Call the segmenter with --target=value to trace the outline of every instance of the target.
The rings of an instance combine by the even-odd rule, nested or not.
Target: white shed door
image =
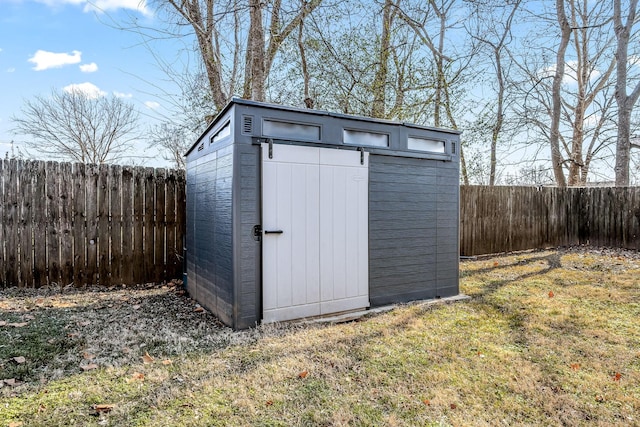
[[[270,322],[301,318],[369,307],[368,286],[368,153],[364,153],[361,165],[361,153],[357,151],[301,146],[274,144],[271,159],[268,144],[262,144],[263,165],[262,169],[263,281],[263,322]]]

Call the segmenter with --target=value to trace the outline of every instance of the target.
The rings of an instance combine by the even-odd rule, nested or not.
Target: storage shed
[[[225,107],[187,153],[186,287],[189,294],[226,324],[240,330],[260,323],[318,316],[414,300],[454,296],[458,294],[459,132],[415,125],[234,99]]]

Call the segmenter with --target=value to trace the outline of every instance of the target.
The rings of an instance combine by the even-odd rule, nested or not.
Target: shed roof
[[[321,110],[308,109],[249,100],[234,97],[229,102],[216,116],[194,143],[184,155],[188,155],[200,142],[205,135],[215,126],[219,119],[223,116],[235,105],[250,106],[305,114],[319,116],[325,116],[358,121],[363,122],[370,122],[384,124],[392,126],[402,126],[419,129],[429,130],[456,135],[460,135],[462,132],[458,130],[419,125],[413,123],[396,121],[338,113]]]

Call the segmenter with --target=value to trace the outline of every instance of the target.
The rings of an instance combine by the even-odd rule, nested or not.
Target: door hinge
[[[360,164],[363,165],[364,165],[364,148],[362,147],[358,147],[357,149],[360,153]]]
[[[268,155],[269,159],[272,159],[273,157],[273,140],[270,138],[267,139],[268,147]]]

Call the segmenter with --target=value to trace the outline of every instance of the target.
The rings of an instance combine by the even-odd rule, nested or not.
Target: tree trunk
[[[496,71],[496,77],[498,81],[498,102],[496,114],[496,121],[493,127],[490,151],[490,170],[489,185],[494,186],[495,184],[497,159],[497,146],[500,133],[502,128],[504,115],[504,96],[505,90],[504,79],[499,48],[495,48],[494,52]]]
[[[385,118],[386,94],[386,87],[388,72],[388,64],[390,52],[390,38],[392,19],[392,8],[393,4],[391,0],[386,0],[383,8],[382,25],[382,31],[379,48],[377,70],[372,85],[373,99],[371,116],[375,118]]]
[[[616,69],[617,75],[615,91],[615,97],[618,107],[618,127],[616,147],[615,178],[616,186],[629,186],[630,139],[631,111],[640,94],[640,82],[634,89],[631,95],[627,96],[627,82],[628,48],[631,30],[635,22],[636,11],[638,0],[631,0],[629,6],[629,13],[626,23],[622,24],[621,0],[614,0],[614,28],[617,41],[616,58]]]
[[[248,58],[249,62],[246,69],[250,79],[250,99],[257,101],[265,101],[265,62],[264,31],[262,17],[262,4],[261,0],[249,0],[249,7],[250,18],[249,39],[247,44],[249,53]]]
[[[560,25],[561,33],[561,38],[556,57],[556,69],[554,75],[552,89],[552,117],[550,133],[550,142],[552,166],[556,183],[560,187],[566,187],[566,182],[563,169],[563,164],[559,141],[560,139],[560,130],[559,132],[562,105],[561,94],[561,86],[564,75],[565,63],[565,53],[570,40],[571,31],[571,27],[566,17],[564,6],[564,0],[556,0],[557,18]]]

